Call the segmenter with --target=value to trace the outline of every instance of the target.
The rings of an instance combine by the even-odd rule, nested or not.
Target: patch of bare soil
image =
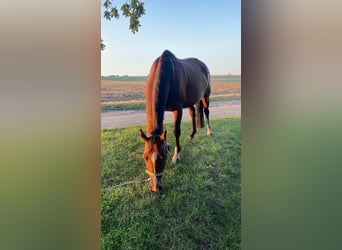
[[[101,83],[101,102],[107,102],[124,101],[139,100],[143,100],[145,99],[144,95],[144,91],[145,83],[143,82],[122,82],[114,81],[102,80]]]
[[[101,80],[101,102],[111,102],[124,101],[141,100],[145,99],[144,95],[144,91],[145,83],[143,82],[126,82],[122,81],[122,82],[117,81]],[[234,94],[241,94],[241,84],[236,82],[212,82],[211,85],[212,90],[211,92],[211,96],[219,95]]]

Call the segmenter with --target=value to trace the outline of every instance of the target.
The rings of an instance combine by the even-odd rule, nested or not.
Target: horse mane
[[[152,134],[153,130],[153,127],[154,113],[152,110],[153,97],[154,89],[154,84],[155,78],[156,78],[160,77],[155,75],[157,71],[159,75],[160,59],[161,58],[157,58],[153,63],[150,70],[149,75],[148,75],[145,87],[146,107],[146,112],[147,126],[146,131],[148,136]]]
[[[163,131],[163,126],[164,112],[168,98],[170,83],[173,79],[173,74],[170,74],[170,71],[174,71],[174,61],[178,59],[169,50],[165,50],[160,57],[156,58],[152,65],[147,79],[145,88],[146,104],[147,131],[147,134],[155,134],[160,135]]]

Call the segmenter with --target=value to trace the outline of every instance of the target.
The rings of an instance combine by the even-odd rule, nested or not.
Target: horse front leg
[[[196,134],[196,119],[195,121],[196,117],[195,108],[196,107],[192,106],[189,109],[189,113],[192,120],[192,127],[193,129],[191,134],[190,135],[190,139],[193,139],[195,134]]]
[[[178,110],[173,112],[174,114],[174,135],[176,139],[176,143],[175,152],[172,158],[172,162],[175,163],[179,163],[180,159],[179,153],[181,150],[180,144],[179,142],[179,138],[181,134],[180,126],[182,117],[182,109],[180,109]]]

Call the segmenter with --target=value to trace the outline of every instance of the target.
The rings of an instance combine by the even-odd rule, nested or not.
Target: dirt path
[[[146,117],[145,110],[129,110],[127,111],[107,111],[101,113],[101,128],[109,128],[119,126],[125,126],[141,124],[146,124]],[[214,117],[233,116],[241,117],[241,101],[228,101],[226,102],[212,102],[210,106],[210,117]],[[165,121],[173,121],[173,112],[165,112]],[[187,109],[183,109],[183,120],[190,120],[189,113]]]

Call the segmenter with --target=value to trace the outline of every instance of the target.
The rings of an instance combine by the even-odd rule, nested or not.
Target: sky
[[[103,18],[103,6],[101,16],[101,37],[106,47],[101,53],[101,76],[114,75],[147,76],[154,60],[166,49],[170,50],[178,58],[196,57],[207,65],[212,75],[216,75],[241,73],[241,0],[217,0],[213,1],[205,0],[142,0],[145,4],[145,15],[140,18],[141,27],[137,33],[133,34],[129,29],[129,20],[120,14],[120,19],[107,20]],[[113,0],[113,4],[119,8],[127,1]],[[102,6],[104,0],[100,0]]]

